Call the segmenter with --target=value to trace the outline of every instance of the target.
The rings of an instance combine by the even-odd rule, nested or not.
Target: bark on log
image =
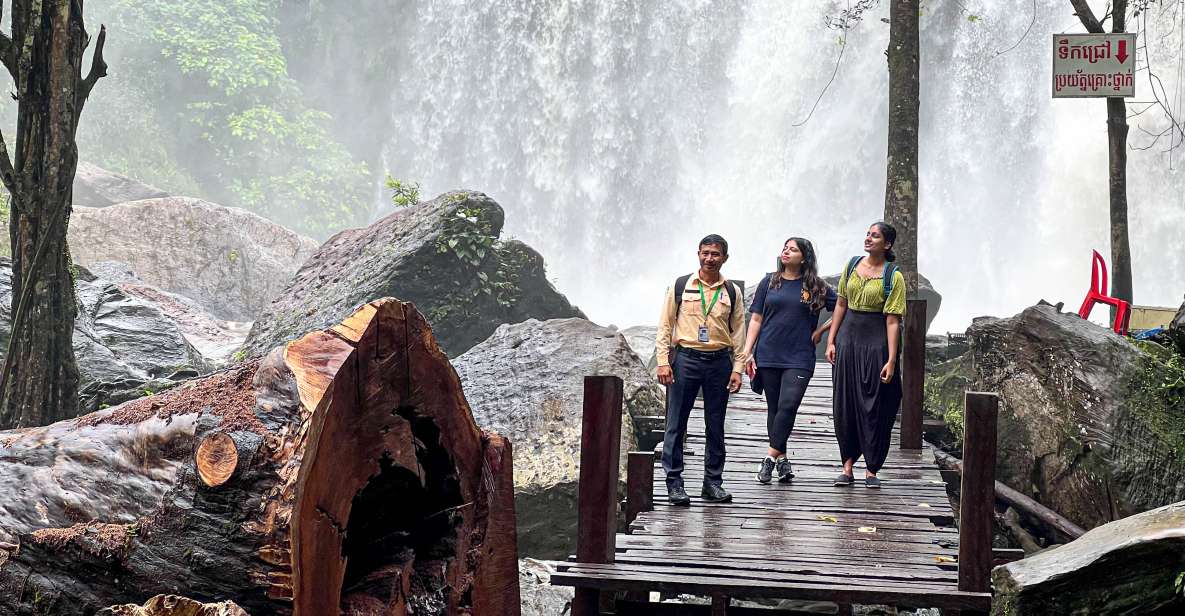
[[[171,595],[158,595],[145,602],[142,606],[131,604],[110,607],[98,613],[98,616],[249,616],[246,612],[232,602],[222,602],[215,604],[205,604],[183,597]]]
[[[1086,531],[1061,515],[999,481],[995,481],[995,488],[996,498],[1008,504],[1021,512],[1042,523],[1052,530],[1057,532],[1053,538],[1059,542],[1076,539],[1086,532]],[[952,470],[961,473],[962,469],[960,461],[947,453],[935,450],[935,458],[940,467]]]
[[[250,613],[313,616],[332,614],[519,614],[519,600],[510,442],[476,427],[452,367],[436,345],[427,322],[411,305],[388,299],[367,303],[337,326],[306,335],[263,358],[125,405],[44,427],[0,432],[0,575],[0,614],[91,614],[113,604],[138,603],[156,594],[183,594],[201,601],[233,600]],[[231,450],[238,459],[224,483],[217,485],[218,474]]]

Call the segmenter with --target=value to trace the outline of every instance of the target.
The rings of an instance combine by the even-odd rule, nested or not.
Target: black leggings
[[[770,447],[783,453],[787,452],[787,442],[793,427],[798,409],[814,371],[804,369],[758,368],[763,385],[767,404],[767,428]]]

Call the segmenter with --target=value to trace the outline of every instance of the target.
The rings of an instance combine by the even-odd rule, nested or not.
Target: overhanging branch
[[[79,104],[78,107],[79,111],[85,102],[94,86],[100,78],[106,76],[107,72],[107,65],[103,58],[103,52],[106,34],[105,25],[101,25],[100,30],[93,55],[90,70],[88,74],[82,81],[78,89],[77,99]]]
[[[6,34],[0,32],[0,60],[7,69],[14,82],[17,80],[17,73],[15,61],[15,48],[12,39]]]
[[[10,195],[15,197],[18,193],[16,177],[15,171],[10,158],[2,132],[0,132],[0,179]]]
[[[1104,33],[1105,31],[1089,6],[1086,0],[1069,0],[1074,9],[1076,14],[1088,32],[1095,33]]]

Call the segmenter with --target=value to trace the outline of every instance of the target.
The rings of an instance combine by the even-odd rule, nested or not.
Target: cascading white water
[[[394,135],[386,150],[387,167],[398,177],[421,181],[425,196],[460,186],[485,191],[507,208],[507,232],[541,250],[558,287],[598,322],[624,325],[655,322],[663,286],[694,267],[697,239],[713,231],[730,240],[732,257],[725,270],[729,276],[753,281],[769,269],[785,237],[799,234],[814,239],[824,272],[835,272],[860,249],[864,231],[883,211],[886,138],[886,2],[849,33],[840,71],[809,122],[801,123],[833,71],[842,33],[825,27],[824,17],[838,13],[846,2],[748,2],[609,0],[419,0],[401,48]],[[1066,0],[1039,0],[1031,32],[1013,49],[1033,18],[1030,7],[981,2],[927,2],[922,16],[921,223],[919,242],[921,270],[945,297],[934,331],[962,330],[976,314],[1010,315],[1042,298],[1076,307],[1088,286],[1090,248],[1109,256],[1105,104],[1100,100],[1050,100],[1050,34],[1082,31]],[[1154,149],[1129,153],[1130,223],[1137,303],[1177,306],[1185,289],[1185,204],[1180,160],[1171,166],[1164,140]],[[1170,96],[1175,93],[1181,44],[1180,15],[1173,11],[1149,20],[1151,59]],[[1156,133],[1167,124],[1155,109],[1132,119],[1131,144],[1148,143],[1139,126]],[[1151,100],[1146,71],[1140,73],[1136,100]]]

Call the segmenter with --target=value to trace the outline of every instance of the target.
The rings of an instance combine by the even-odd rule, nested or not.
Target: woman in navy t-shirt
[[[768,407],[767,426],[769,441],[768,456],[762,460],[757,475],[757,481],[769,484],[775,472],[780,482],[787,482],[794,476],[786,454],[788,440],[798,409],[814,370],[816,354],[815,347],[826,328],[818,326],[819,314],[822,308],[834,309],[837,294],[818,276],[816,253],[811,242],[803,238],[793,237],[786,241],[777,263],[777,270],[763,278],[758,286],[750,309],[752,313],[744,350],[750,379],[757,378],[764,389]]]

